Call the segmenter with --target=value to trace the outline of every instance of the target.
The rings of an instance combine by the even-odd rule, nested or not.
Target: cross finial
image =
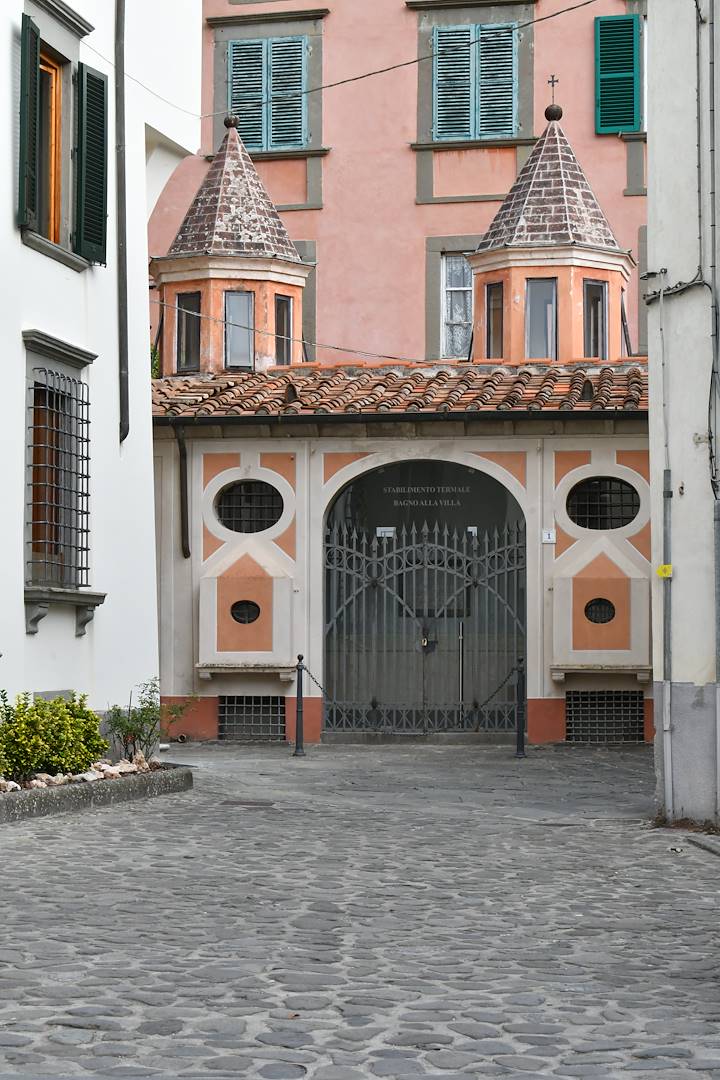
[[[555,104],[555,86],[559,84],[559,80],[554,73],[548,81],[548,85],[550,85],[552,89],[552,104]]]

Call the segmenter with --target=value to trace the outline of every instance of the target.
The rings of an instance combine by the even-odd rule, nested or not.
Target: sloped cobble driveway
[[[533,751],[520,763],[507,748],[401,746],[384,748],[321,748],[298,762],[282,747],[186,747],[171,756],[197,765],[195,792],[83,814],[62,816],[1,828],[0,1077],[244,1077],[340,1080],[368,1077],[605,1077],[720,1078],[719,859],[688,844],[685,834],[646,827],[653,812],[650,751],[565,748]]]

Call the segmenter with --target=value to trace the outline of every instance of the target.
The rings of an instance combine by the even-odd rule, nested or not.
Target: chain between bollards
[[[304,744],[303,687],[303,675],[304,667],[302,654],[298,654],[296,669],[296,724],[294,757],[305,757]]]
[[[525,661],[524,657],[519,657],[517,665],[516,700],[516,758],[526,758],[525,741],[526,710],[526,692]]]

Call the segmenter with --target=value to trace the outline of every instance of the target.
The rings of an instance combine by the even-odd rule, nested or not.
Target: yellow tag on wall
[[[657,569],[657,575],[661,578],[667,579],[672,578],[673,574],[673,569],[672,564],[661,564]]]

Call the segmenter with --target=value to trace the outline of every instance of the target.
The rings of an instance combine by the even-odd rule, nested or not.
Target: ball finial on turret
[[[224,118],[224,125],[227,129],[234,128],[238,128],[239,124],[239,120],[237,116],[230,114]]]
[[[546,108],[545,113],[546,118],[549,122],[558,121],[563,117],[563,111],[560,105],[553,103]]]

